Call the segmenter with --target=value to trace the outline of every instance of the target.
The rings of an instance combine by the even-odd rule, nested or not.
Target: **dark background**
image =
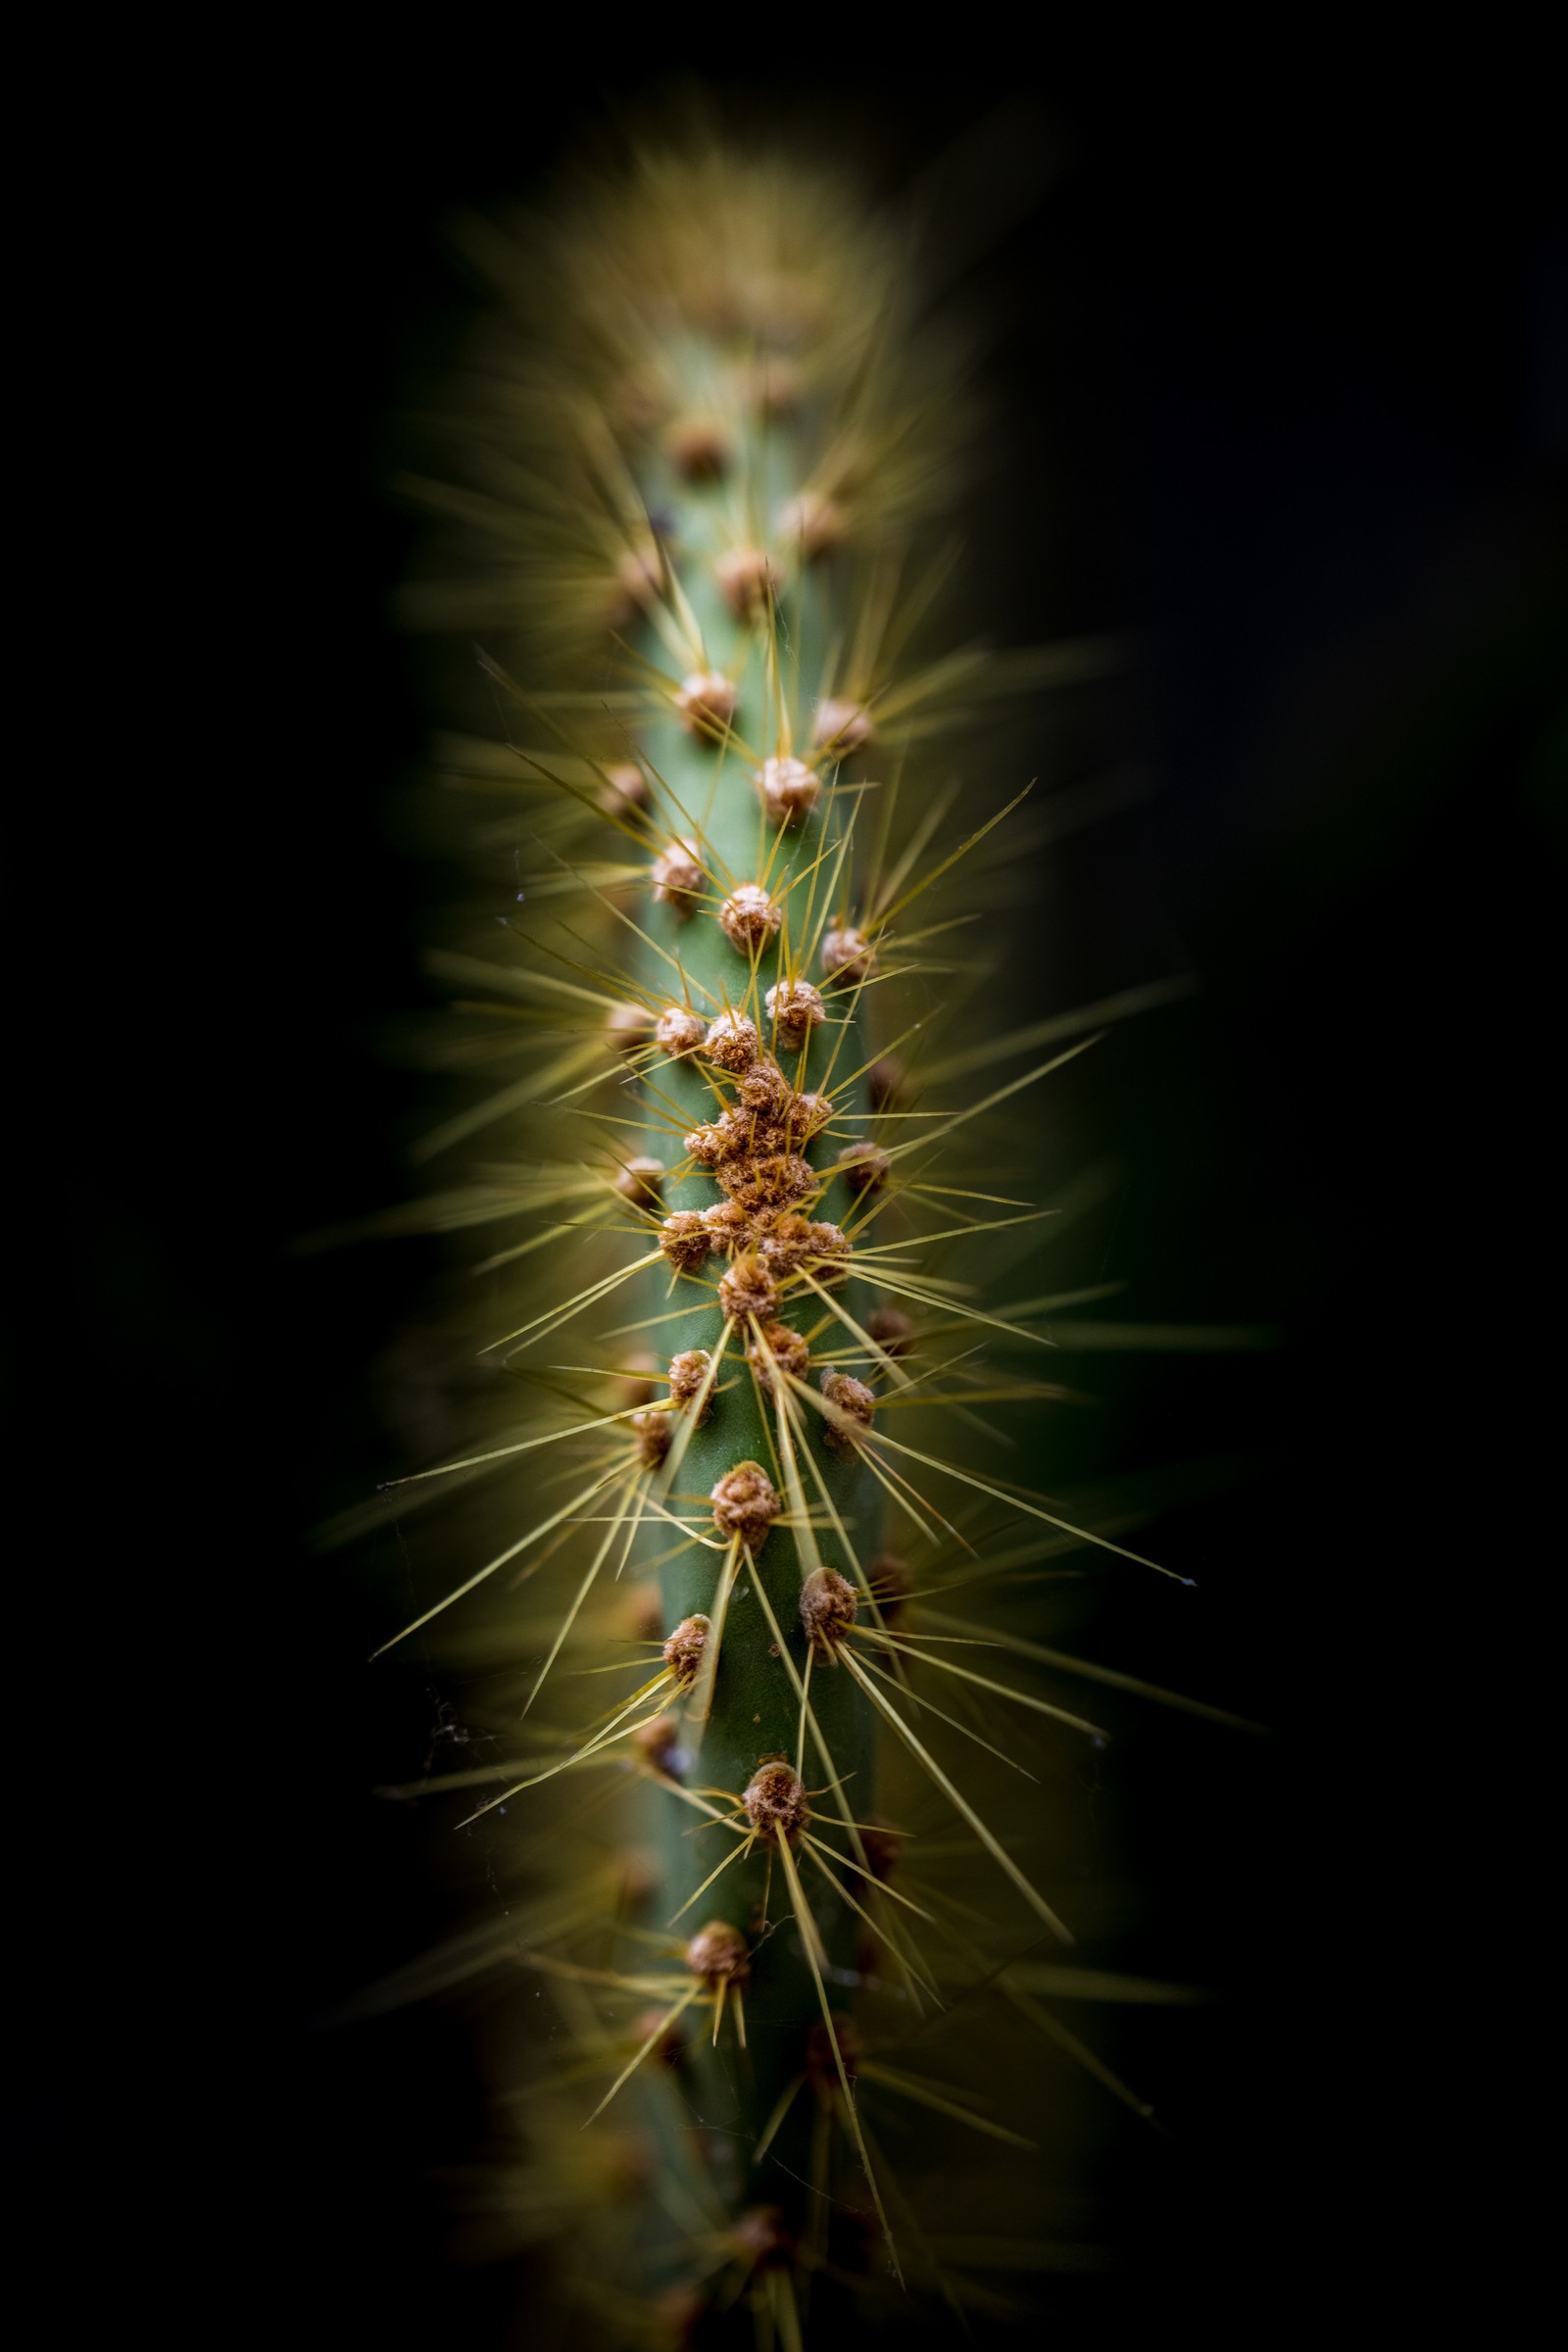
[[[1189,1618],[1150,1638],[1149,1662],[1280,1727],[1268,1751],[1143,1742],[1140,1857],[1184,1974],[1230,1989],[1213,2022],[1144,2053],[1181,2149],[1129,2152],[1116,2185],[1140,2258],[1126,2285],[1063,2284],[1057,2333],[1117,2342],[1155,2316],[1278,2341],[1307,2302],[1402,2313],[1478,2278],[1505,2297],[1531,2202],[1524,2142],[1477,2091],[1539,2067],[1547,1997],[1518,1957],[1532,1910],[1526,1686],[1551,1572],[1528,1479],[1545,1446],[1529,1316],[1551,1259],[1539,1184],[1554,1056],[1533,1038],[1560,919],[1565,316],[1563,203],[1532,62],[1430,75],[1184,59],[1165,73],[1107,59],[1019,80],[738,74],[727,104],[830,107],[890,186],[1004,103],[997,151],[1042,189],[976,272],[998,325],[985,381],[1018,422],[985,511],[1020,522],[988,589],[1015,640],[1117,626],[1143,635],[1123,742],[1158,789],[1096,868],[1111,967],[1122,942],[1178,948],[1204,993],[1116,1044],[1107,1114],[1135,1170],[1114,1248],[1148,1313],[1283,1323],[1294,1345],[1261,1369],[1116,1389],[1130,1455],[1274,1446],[1286,1466],[1181,1516],[1179,1542],[1203,1571]],[[422,1763],[445,1693],[362,1665],[382,1605],[299,1532],[377,1475],[378,1420],[366,1370],[427,1270],[411,1257],[284,1258],[287,1238],[398,1197],[411,1083],[375,1056],[378,1023],[420,995],[412,943],[424,889],[380,817],[426,723],[383,610],[412,527],[385,493],[388,408],[448,347],[467,301],[438,243],[445,209],[530,191],[572,145],[580,74],[456,31],[403,60],[239,60],[205,112],[159,100],[88,182],[38,343],[67,421],[57,480],[94,485],[45,535],[51,700],[22,798],[59,830],[14,861],[15,1408],[13,1959],[8,2136],[60,2310],[83,2292],[93,2248],[126,2298],[226,2336],[264,2305],[292,2340],[501,2343],[515,2280],[449,2266],[435,2169],[465,2161],[485,2131],[463,2017],[432,2011],[342,2034],[308,2022],[438,1931],[445,1899],[411,1823],[367,1798],[368,1782]],[[634,56],[608,98],[636,96],[663,61]],[[223,2326],[188,2281],[212,2266]]]

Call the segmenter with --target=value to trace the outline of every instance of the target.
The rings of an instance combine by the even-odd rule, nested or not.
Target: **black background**
[[[987,380],[1019,419],[1005,495],[1039,541],[992,583],[1016,639],[1116,626],[1144,635],[1127,737],[1159,794],[1118,840],[1205,991],[1118,1051],[1119,1144],[1141,1169],[1117,1250],[1152,1312],[1286,1323],[1294,1347],[1254,1379],[1122,1404],[1131,1448],[1278,1446],[1288,1466],[1182,1520],[1204,1574],[1176,1668],[1281,1730],[1267,1756],[1195,1751],[1168,1783],[1148,1746],[1143,1863],[1184,1943],[1182,1972],[1231,1988],[1221,2021],[1151,2063],[1183,2152],[1127,2158],[1120,2190],[1141,2260],[1124,2287],[1063,2286],[1057,2332],[1116,2342],[1153,2317],[1278,2341],[1308,2302],[1400,2313],[1470,2278],[1505,2300],[1530,2223],[1529,2131],[1474,2097],[1491,2078],[1533,2081],[1550,2011],[1523,1946],[1532,1910],[1526,1674],[1551,1571],[1527,1493],[1544,1440],[1528,1315],[1551,1257],[1536,1200],[1553,1055],[1529,1040],[1558,935],[1550,694],[1563,635],[1564,223],[1531,61],[1421,81],[1367,62],[1066,60],[1054,77],[807,74],[730,53],[734,106],[831,107],[891,185],[1004,102],[1007,150],[1042,157],[1043,194],[979,270],[999,328]],[[59,829],[13,863],[16,1391],[12,1882],[19,1898],[8,2134],[62,2324],[97,2270],[127,2302],[223,2340],[265,2307],[292,2341],[507,2342],[515,2280],[450,2267],[431,2167],[462,2161],[485,2130],[461,2016],[324,2034],[307,2021],[433,1936],[444,1901],[407,1821],[370,1803],[368,1781],[421,1763],[443,1693],[363,1669],[378,1605],[299,1533],[376,1475],[377,1419],[364,1366],[407,1307],[408,1261],[284,1259],[286,1238],[398,1196],[410,1083],[374,1056],[376,1024],[419,994],[412,942],[423,887],[378,819],[425,724],[384,609],[411,528],[384,489],[387,407],[441,353],[466,299],[440,256],[441,213],[538,186],[598,100],[639,94],[666,61],[634,53],[617,79],[457,27],[404,57],[232,56],[189,107],[161,90],[81,172],[40,307],[36,368],[61,443],[38,574],[47,621],[23,803]]]

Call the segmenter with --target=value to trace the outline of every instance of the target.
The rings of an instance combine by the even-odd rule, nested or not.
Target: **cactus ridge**
[[[1043,1242],[1016,1105],[1133,1001],[1042,1024],[998,1015],[1009,994],[957,926],[1014,898],[1038,834],[1025,793],[971,780],[999,694],[1094,678],[1114,662],[1104,645],[913,660],[931,590],[921,536],[954,494],[965,401],[948,347],[912,316],[900,237],[827,179],[714,149],[642,155],[561,228],[467,225],[465,251],[502,299],[450,441],[448,480],[413,482],[462,560],[408,590],[412,623],[481,632],[483,686],[502,732],[447,738],[441,771],[507,811],[488,831],[489,908],[431,960],[464,1004],[448,1054],[481,1080],[420,1152],[474,1172],[384,1224],[478,1234],[486,1308],[472,1444],[394,1489],[386,1512],[442,1497],[447,1512],[415,1555],[425,1597],[386,1648],[416,1634],[473,1674],[505,1755],[418,1783],[492,1845],[514,1892],[507,1917],[431,1964],[431,1984],[522,1965],[553,2000],[566,2050],[498,2028],[502,2077],[524,2083],[520,2154],[477,2200],[498,2242],[554,2240],[578,2326],[605,2341],[802,2340],[834,2300],[989,2310],[986,2246],[1030,2234],[1064,2135],[1044,2116],[1019,2043],[1072,2057],[1125,2101],[1133,2094],[1041,2004],[1075,1847],[1071,1809],[1038,1776],[1082,1776],[1101,1732],[1060,1695],[1078,1661],[1027,1640],[992,1597],[1093,1560],[1157,1564],[1122,1544],[1137,1503],[1064,1508],[1008,1473],[993,1440],[998,1407],[1037,1414],[1068,1393],[1041,1372],[1051,1298],[1014,1296],[1005,1271]],[[1022,1072],[955,1102],[952,1086],[1012,1054]],[[522,884],[497,934],[495,876],[509,857]],[[958,2192],[932,2169],[966,2141]]]

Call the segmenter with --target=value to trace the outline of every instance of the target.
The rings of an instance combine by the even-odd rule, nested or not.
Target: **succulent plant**
[[[998,1417],[1060,1400],[1045,1321],[1068,1302],[1007,1282],[1052,1207],[1031,1192],[1018,1099],[1156,989],[1040,1021],[971,929],[1037,852],[1024,787],[986,774],[984,712],[999,694],[1103,675],[1116,652],[1093,640],[1029,656],[917,652],[936,582],[927,535],[959,490],[966,400],[950,345],[921,326],[904,237],[832,179],[721,144],[641,152],[556,215],[465,230],[466,256],[501,299],[449,417],[446,477],[409,485],[449,521],[448,568],[410,587],[413,619],[474,633],[496,730],[446,738],[438,769],[496,808],[485,904],[431,961],[465,1001],[451,1055],[485,1079],[428,1139],[424,1157],[469,1156],[473,1173],[399,1219],[480,1237],[482,1285],[455,1310],[485,1372],[470,1394],[475,1440],[391,1492],[387,1512],[430,1502],[415,1572],[429,1588],[386,1647],[416,1635],[479,1672],[475,1706],[504,1752],[420,1783],[491,1843],[508,1901],[432,1968],[430,1983],[526,1970],[531,1997],[491,2005],[500,2086],[521,2091],[519,2151],[480,2198],[499,2231],[549,2244],[581,2339],[802,2342],[858,2298],[890,2315],[985,2307],[987,2251],[1039,2233],[1041,2144],[1071,2141],[1072,2097],[1044,2112],[1033,2051],[1065,2049],[1118,2097],[1132,2095],[1047,2006],[1070,1934],[1076,1773],[1101,1738],[1070,1679],[1122,1680],[1036,1640],[1030,1585],[1061,1558],[1169,1574],[1124,1542],[1138,1507],[1063,1508],[991,1443]]]

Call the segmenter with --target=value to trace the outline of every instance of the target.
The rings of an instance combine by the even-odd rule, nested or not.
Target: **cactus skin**
[[[443,764],[526,811],[505,840],[527,865],[492,872],[482,924],[436,967],[523,1025],[522,1074],[449,1119],[425,1152],[479,1147],[475,1180],[384,1226],[501,1229],[481,1346],[559,1394],[516,1421],[514,1389],[496,1381],[442,1535],[417,1570],[436,1595],[402,1631],[483,1672],[502,1760],[417,1784],[459,1792],[461,1829],[493,1839],[514,1892],[502,1916],[431,1965],[431,1985],[526,1963],[555,1997],[576,2063],[541,2077],[539,2041],[497,2034],[502,2082],[528,2082],[526,2159],[478,2203],[526,2242],[558,2242],[574,2341],[801,2341],[845,2292],[884,2318],[989,2306],[924,2232],[948,2230],[983,2271],[989,2231],[1006,2269],[1045,2206],[1031,2130],[1045,2114],[1070,2152],[1073,2099],[1023,2052],[1059,2049],[1129,2105],[1127,2088],[1042,2006],[1041,1941],[1067,1934],[1040,1889],[1076,1869],[1073,1810],[1004,1781],[995,1832],[930,1749],[954,1744],[921,1702],[1013,1765],[1036,1735],[1081,1747],[1096,1728],[1027,1679],[1081,1670],[1017,1610],[988,1618],[953,1510],[1009,1572],[1085,1547],[1143,1562],[1093,1522],[956,1459],[947,1404],[1041,1403],[1063,1392],[1008,1371],[943,1395],[978,1339],[1033,1349],[1041,1298],[991,1325],[912,1249],[1028,1220],[990,1145],[970,1179],[946,1161],[937,1180],[958,1202],[904,1190],[904,1158],[951,1125],[901,1126],[867,1069],[896,1047],[914,1062],[904,1110],[934,1081],[1051,1044],[1053,1058],[989,1092],[980,1111],[1054,1068],[1063,1041],[1159,992],[1041,1026],[960,1020],[980,958],[900,1000],[890,983],[920,958],[908,903],[965,855],[963,911],[996,890],[997,798],[959,803],[956,838],[918,764],[921,739],[961,724],[1001,675],[967,655],[913,675],[898,662],[900,568],[942,496],[961,402],[901,312],[898,243],[854,220],[838,188],[717,153],[645,157],[560,240],[469,230],[468,254],[524,318],[482,355],[466,436],[478,488],[421,485],[427,503],[501,549],[484,577],[416,583],[409,617],[488,631],[483,672],[506,716],[507,742],[458,740]],[[710,1026],[730,1014],[751,1019],[792,1097],[827,1092],[833,1118],[802,1146],[812,1189],[760,1177],[743,1239],[764,1250],[789,1212],[850,1237],[848,1281],[828,1298],[798,1271],[782,1284],[776,1317],[810,1352],[782,1405],[768,1398],[725,1311],[749,1265],[708,1246],[726,1164],[684,1143],[735,1102],[744,1072]],[[964,1587],[957,1618],[929,1613],[931,1636],[1011,1642],[1004,1675],[886,1640],[876,1582],[889,1494],[909,1478],[930,1535],[916,1581]],[[563,1674],[626,1666],[625,1576],[658,1569],[653,1676],[597,1714]],[[879,2096],[922,2122],[917,2160],[962,2152],[934,2213],[896,2179],[869,2121]],[[884,2053],[959,1994],[968,2085],[890,2069]],[[889,1304],[912,1317],[920,1448],[884,1431],[880,1411],[906,1374],[860,1335]],[[856,1592],[855,1631],[809,1653],[812,1733],[802,1730],[808,1648],[801,1598],[822,1568]],[[738,1475],[767,1479],[782,1506],[749,1552],[726,1544],[711,1498]],[[919,1827],[921,1942],[864,1823]],[[825,1017],[797,1051],[774,1035],[768,991],[803,980],[821,992]],[[718,1360],[628,1404],[625,1378],[642,1347]],[[1107,656],[1092,645],[1013,666],[1012,684],[1096,675]],[[787,809],[756,781],[766,760],[807,760],[816,785]],[[506,956],[494,955],[503,873],[525,888]],[[757,907],[724,906],[756,884],[779,918],[747,946]],[[1019,1897],[1004,1924],[984,1912],[1003,1872]],[[658,1042],[660,1015],[689,1005],[690,1035]],[[759,1784],[789,1798],[780,1822],[746,1797]],[[834,1171],[847,1147],[885,1194]],[[973,1839],[956,1870],[941,1851],[952,1830]],[[1137,1523],[1138,1503],[1101,1507],[1118,1532]],[[464,1047],[493,1063],[495,1024]]]

